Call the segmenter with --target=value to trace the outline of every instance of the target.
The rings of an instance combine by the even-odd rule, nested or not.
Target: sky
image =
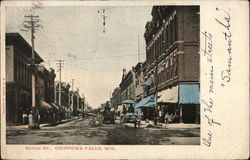
[[[112,92],[118,86],[121,81],[123,67],[129,70],[138,63],[138,47],[140,52],[140,61],[145,61],[145,41],[143,35],[145,31],[145,26],[146,22],[151,20],[151,12],[152,6],[100,6],[66,6],[62,7],[48,6],[37,9],[31,9],[31,7],[17,6],[6,7],[6,32],[19,32],[30,44],[30,32],[20,31],[24,29],[23,24],[25,20],[25,15],[29,15],[32,11],[34,15],[39,15],[40,23],[42,27],[37,28],[35,35],[35,49],[39,55],[43,58],[45,67],[49,69],[50,67],[55,69],[57,75],[56,80],[60,79],[56,60],[64,60],[62,71],[62,81],[69,83],[74,78],[74,89],[78,88],[80,91],[80,95],[84,96],[89,104],[94,108],[96,108],[109,99]],[[104,8],[106,17],[105,22],[105,33],[103,33],[103,19],[99,11],[103,11]]]

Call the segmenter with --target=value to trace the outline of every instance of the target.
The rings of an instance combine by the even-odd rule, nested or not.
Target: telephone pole
[[[65,63],[64,62],[63,60],[55,60],[59,62],[57,63],[59,70],[58,69],[59,72],[59,95],[58,99],[59,97],[59,102],[58,103],[60,108],[61,106],[61,92],[62,94],[61,87],[61,71],[63,66],[61,66]]]
[[[56,105],[57,101],[57,81],[55,81],[54,84],[54,102]]]
[[[30,66],[32,70],[32,105],[33,115],[34,123],[34,127],[39,128],[39,122],[38,124],[39,118],[38,120],[39,115],[37,106],[36,105],[36,91],[35,84],[36,86],[35,78],[36,66],[37,64],[35,58],[35,53],[34,49],[35,45],[34,43],[35,35],[34,37],[35,29],[42,26],[39,23],[39,16],[35,16],[31,14],[32,15],[26,15],[25,18],[29,20],[25,20],[23,26],[29,30],[22,29],[20,30],[28,32],[26,31],[30,30],[31,31],[31,35],[32,51],[31,63]]]
[[[73,98],[74,93],[73,92],[74,92],[73,89],[74,83],[74,79],[71,79],[72,86],[72,95],[71,96],[72,100],[71,107],[73,111],[73,106],[74,98],[73,100],[74,96]]]
[[[139,36],[139,32],[138,34],[138,62],[140,62],[140,45]]]

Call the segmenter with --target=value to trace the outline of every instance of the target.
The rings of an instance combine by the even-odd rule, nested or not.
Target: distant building
[[[112,94],[111,101],[111,107],[115,107],[114,108],[119,106],[120,104],[121,106],[121,91],[120,87],[116,87],[118,88],[115,88]]]
[[[51,116],[50,111],[52,106],[51,105],[54,101],[54,94],[55,88],[54,90],[55,79],[56,75],[53,69],[47,70],[45,67],[41,66],[37,68],[37,71],[35,79],[36,85],[36,100],[37,106],[39,106],[40,121],[43,122],[47,122],[51,121]]]
[[[86,104],[85,103],[85,98],[80,96],[78,88],[76,91],[70,91],[69,94],[70,99],[69,103],[70,109],[73,113],[74,116],[77,116],[78,114],[83,112]]]
[[[152,17],[152,20],[146,24],[146,30],[144,35],[146,43],[146,64],[145,81],[151,81],[146,88],[147,95],[155,95],[157,104],[162,108],[166,108],[167,112],[172,113],[177,112],[180,118],[180,122],[189,123],[199,122],[199,111],[200,107],[199,100],[199,44],[199,6],[154,6],[151,13]]]
[[[71,87],[69,83],[63,82],[61,82],[61,105],[68,108],[70,107],[70,87]],[[57,80],[56,85],[56,103],[58,106],[59,102],[59,83]]]
[[[140,85],[145,81],[144,78],[143,67],[141,62],[140,62],[134,67],[135,77],[135,96],[136,96],[135,100],[138,101],[139,101],[144,98],[144,86]]]
[[[135,74],[133,70],[134,69],[130,70],[127,74],[126,69],[123,69],[122,81],[121,82],[119,86],[120,86],[121,92],[121,101],[130,100],[134,100],[134,102],[136,98],[135,93]]]
[[[45,91],[45,97],[44,97],[46,102],[51,103],[53,103],[55,100],[55,76],[56,78],[55,70],[51,68],[48,70],[45,68],[44,72],[45,76],[44,75],[45,79],[44,77]]]

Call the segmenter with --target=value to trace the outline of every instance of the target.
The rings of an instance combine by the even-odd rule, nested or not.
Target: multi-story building
[[[126,69],[123,69],[123,73],[122,80],[119,86],[120,86],[121,90],[121,101],[130,100],[136,101],[134,100],[136,99],[135,92],[135,75],[134,68],[133,66],[132,70],[131,70],[127,73],[126,74]]]
[[[6,98],[7,96],[6,103],[6,118],[7,124],[17,124],[23,122],[23,115],[26,114],[26,115],[32,110],[31,105],[31,99],[32,95],[31,86],[31,79],[32,71],[30,67],[32,55],[32,49],[28,42],[18,33],[7,33],[6,36]],[[35,59],[37,63],[41,63],[43,60],[35,51]],[[40,102],[36,101],[38,105],[38,103]]]
[[[127,111],[132,112],[134,109],[134,105],[133,105],[136,99],[135,90],[135,76],[134,67],[132,67],[132,68],[127,74],[126,69],[123,69],[122,81],[121,82],[119,86],[120,86],[121,90],[121,103],[124,105],[120,106],[123,108],[118,110],[121,112]]]
[[[65,82],[61,82],[61,106],[63,106],[69,108],[70,106],[70,91],[69,91],[71,86],[70,85],[70,84]],[[56,82],[56,104],[59,104],[59,82]]]
[[[111,107],[114,108],[119,107],[117,106],[121,105],[121,91],[120,87],[116,87],[112,93],[111,102]]]
[[[83,112],[85,107],[85,98],[80,96],[79,90],[78,89],[75,91],[69,91],[69,95],[68,97],[70,98],[69,101],[70,110],[72,111],[74,116],[77,116],[78,114]]]
[[[140,85],[145,81],[144,78],[143,67],[141,62],[140,62],[134,67],[135,77],[135,90],[136,100],[137,102],[144,98],[144,86]]]
[[[146,24],[146,30],[144,35],[146,42],[146,67],[145,78],[146,80],[151,79],[151,82],[146,91],[147,95],[156,95],[156,102],[158,105],[165,106],[170,113],[177,112],[182,122],[189,123],[199,122],[199,43],[199,6],[154,6],[151,13],[152,17],[152,20]]]
[[[39,111],[40,117],[40,121],[43,122],[47,122],[51,121],[51,115],[49,109],[50,111],[52,107],[51,105],[54,101],[54,84],[56,75],[54,71],[54,69],[47,70],[45,67],[41,66],[40,65],[37,69],[37,74],[35,78],[36,86],[36,98],[37,106],[40,106]]]
[[[44,96],[45,101],[49,103],[53,103],[55,100],[55,76],[56,78],[55,70],[51,68],[48,71],[45,67],[44,70],[44,72],[45,76],[44,76],[45,92],[45,98]]]

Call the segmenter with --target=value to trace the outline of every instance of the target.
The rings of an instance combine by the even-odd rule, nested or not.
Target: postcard
[[[245,159],[249,158],[249,3],[245,1],[148,1],[36,1],[1,1],[1,8],[1,158],[6,159]]]

